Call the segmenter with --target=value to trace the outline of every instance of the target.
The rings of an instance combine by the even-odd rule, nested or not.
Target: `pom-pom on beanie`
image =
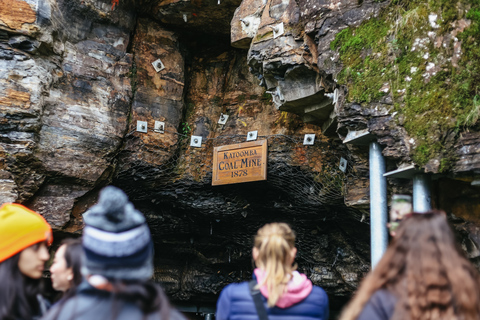
[[[126,194],[121,190],[111,185],[101,190],[98,203],[90,208],[83,216],[86,226],[83,232],[83,246],[85,254],[85,264],[82,272],[86,275],[100,275],[110,279],[137,280],[149,280],[153,274],[153,247],[150,232],[143,214],[134,208],[133,204],[129,202]]]
[[[38,242],[47,241],[50,246],[53,240],[51,227],[41,215],[19,204],[13,203],[7,203],[0,206],[0,263],[6,260],[25,249]]]

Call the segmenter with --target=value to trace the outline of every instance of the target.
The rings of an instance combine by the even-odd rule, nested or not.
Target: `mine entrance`
[[[304,136],[275,135],[259,137],[268,141],[267,180],[228,185],[212,186],[212,156],[214,147],[245,142],[245,134],[205,139],[201,148],[190,147],[187,140],[179,140],[178,152],[158,167],[144,165],[140,162],[119,172],[113,183],[125,190],[136,207],[146,215],[155,243],[155,273],[154,280],[162,284],[174,304],[182,308],[193,319],[205,318],[215,307],[220,291],[229,283],[250,280],[253,270],[251,257],[252,239],[258,228],[269,222],[280,221],[289,223],[297,234],[297,256],[298,270],[308,276],[314,284],[323,287],[329,295],[332,313],[340,309],[355,289],[359,281],[369,269],[369,236],[368,215],[361,211],[347,207],[344,203],[345,184],[356,177],[352,160],[348,158],[347,150],[330,142],[320,140],[313,145],[304,145]],[[346,169],[339,168],[341,157],[347,160]]]

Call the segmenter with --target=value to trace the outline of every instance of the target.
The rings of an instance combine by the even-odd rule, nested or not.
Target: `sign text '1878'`
[[[212,181],[212,185],[217,185],[262,180],[266,180],[266,140],[264,140],[232,145],[217,147],[214,150],[214,165]]]

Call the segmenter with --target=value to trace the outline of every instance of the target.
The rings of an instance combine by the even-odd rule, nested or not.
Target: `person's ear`
[[[294,261],[297,253],[297,248],[295,247],[293,248],[292,248],[290,252],[291,258],[291,263],[293,264]]]
[[[66,277],[68,281],[72,281],[74,278],[73,269],[71,268],[69,268],[65,271],[67,272],[67,276]]]
[[[255,246],[252,251],[252,256],[254,261],[256,261],[259,255],[259,251]]]

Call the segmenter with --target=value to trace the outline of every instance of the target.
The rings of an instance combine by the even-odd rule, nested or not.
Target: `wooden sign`
[[[261,140],[237,144],[215,147],[213,157],[213,168],[212,185],[221,185],[255,181],[266,180],[267,162],[267,140]]]

